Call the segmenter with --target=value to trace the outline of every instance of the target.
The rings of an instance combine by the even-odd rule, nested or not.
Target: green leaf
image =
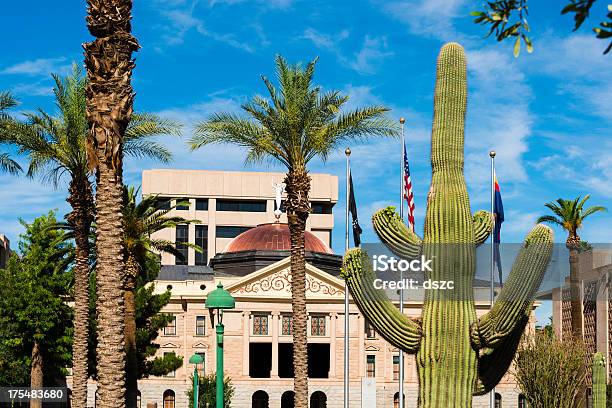
[[[517,37],[514,46],[513,53],[515,58],[517,58],[519,56],[520,52],[520,37]]]
[[[481,11],[474,11],[470,12],[471,17],[472,16],[476,16],[475,17],[484,15],[485,13]]]

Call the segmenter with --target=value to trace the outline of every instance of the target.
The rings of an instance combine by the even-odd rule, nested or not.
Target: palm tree
[[[96,170],[97,181],[96,194],[96,212],[97,282],[98,346],[97,361],[100,408],[125,408],[125,357],[123,289],[121,283],[124,266],[122,242],[123,237],[122,224],[123,191],[122,184],[122,166],[124,137],[132,116],[134,95],[131,80],[134,63],[132,55],[140,46],[131,32],[132,0],[87,0],[88,8],[87,23],[88,29],[94,40],[85,44],[85,63],[89,82],[87,88],[87,117],[90,127],[88,142],[88,158]]]
[[[58,187],[64,175],[69,179],[67,201],[72,209],[66,218],[76,244],[74,293],[75,309],[73,351],[73,400],[76,406],[86,406],[88,369],[87,358],[89,303],[88,283],[90,266],[90,231],[94,216],[94,206],[92,178],[86,150],[89,127],[86,118],[86,99],[85,92],[87,80],[75,65],[71,74],[64,78],[54,75],[55,86],[54,91],[58,114],[53,116],[41,110],[34,113],[25,114],[25,122],[12,124],[7,130],[7,139],[18,147],[20,152],[29,155],[30,162],[27,174],[31,177],[37,177]],[[165,162],[170,161],[172,153],[150,138],[164,134],[178,134],[179,126],[173,122],[162,119],[150,114],[135,114],[127,129],[125,153],[135,157],[147,156]]]
[[[390,109],[382,106],[374,106],[347,112],[340,111],[349,98],[337,91],[323,93],[320,88],[312,83],[316,59],[305,66],[289,64],[280,55],[276,59],[277,76],[280,86],[278,90],[267,78],[262,78],[269,93],[270,100],[257,96],[241,107],[250,118],[245,118],[229,113],[217,113],[198,125],[190,142],[191,150],[213,143],[229,143],[248,148],[247,161],[261,161],[267,158],[282,163],[288,170],[285,179],[287,196],[286,207],[291,239],[291,261],[293,325],[295,407],[308,408],[307,357],[307,322],[305,288],[305,262],[304,233],[307,219],[311,211],[309,196],[311,178],[308,174],[307,165],[315,156],[324,160],[339,146],[370,136],[393,136],[397,134],[396,126],[383,115]]]
[[[175,228],[180,224],[188,224],[200,221],[194,220],[188,220],[181,217],[167,215],[178,205],[184,204],[178,201],[174,206],[169,206],[165,209],[157,208],[157,197],[153,195],[147,196],[137,203],[138,190],[130,187],[124,189],[124,198],[123,219],[124,235],[123,244],[125,252],[125,258],[126,272],[124,277],[125,331],[126,353],[126,406],[131,407],[136,406],[137,396],[138,363],[136,345],[136,315],[135,292],[138,277],[141,273],[141,266],[145,264],[145,259],[148,253],[169,253],[180,258],[184,257],[174,242],[160,239],[152,238],[152,234],[167,228]],[[201,248],[193,246],[197,251]]]
[[[598,206],[594,206],[584,209],[584,205],[591,195],[586,195],[584,198],[578,197],[572,200],[567,200],[560,198],[555,202],[551,202],[544,204],[556,215],[545,215],[538,218],[537,223],[547,223],[559,226],[568,232],[568,237],[566,241],[566,246],[569,251],[570,273],[571,318],[571,325],[572,333],[578,338],[582,339],[582,303],[580,299],[580,280],[578,268],[578,257],[581,241],[578,232],[586,218],[594,213],[607,211],[606,207]]]
[[[16,106],[17,102],[9,92],[0,92],[0,144],[8,143],[5,128],[12,122],[12,118],[6,111],[11,108]],[[12,174],[16,174],[22,171],[20,166],[16,161],[12,159],[8,153],[0,153],[0,170]]]

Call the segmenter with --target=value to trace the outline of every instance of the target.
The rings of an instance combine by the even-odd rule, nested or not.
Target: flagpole
[[[405,179],[404,168],[405,164],[404,151],[405,142],[404,133],[404,126],[405,120],[402,116],[399,121],[401,126],[401,157],[400,176],[401,180],[400,185],[400,216],[403,223],[404,219],[404,193],[405,195],[404,186]],[[404,361],[403,350],[400,349],[399,354],[399,407],[404,408]],[[404,312],[404,294],[403,283],[400,292],[400,296],[399,309],[402,316]],[[401,268],[400,273],[400,281],[403,282],[403,271]]]
[[[345,282],[344,316],[344,408],[349,408],[349,327],[350,329],[349,320],[349,294],[348,287]],[[346,159],[346,215],[345,222],[346,226],[345,235],[345,251],[348,251],[349,247],[349,214],[350,182],[350,160],[351,150],[347,147],[345,151]]]
[[[490,277],[490,308],[493,309],[494,297],[494,274],[495,262],[494,255],[495,257],[494,248],[494,227],[491,234],[491,254]],[[493,149],[489,153],[491,160],[491,214],[493,218],[493,228],[496,222],[494,214],[495,192],[495,164],[494,164],[496,153]],[[490,408],[495,408],[495,388],[493,388],[490,393]]]

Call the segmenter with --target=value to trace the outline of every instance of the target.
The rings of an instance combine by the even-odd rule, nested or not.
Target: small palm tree
[[[586,195],[584,198],[578,197],[572,200],[567,200],[560,198],[553,202],[546,203],[545,206],[551,210],[555,215],[545,215],[538,218],[538,223],[547,223],[559,226],[566,230],[568,234],[566,245],[569,251],[570,277],[570,300],[571,330],[574,337],[582,342],[583,336],[583,314],[581,296],[581,283],[579,273],[579,250],[581,247],[581,241],[578,231],[587,217],[595,213],[600,212],[607,211],[606,207],[598,206],[593,206],[585,209],[584,206],[590,195]],[[585,385],[583,382],[576,400],[581,401],[585,401]]]
[[[248,149],[247,160],[256,162],[269,159],[282,163],[288,169],[285,180],[287,196],[286,207],[291,239],[291,260],[294,362],[295,408],[308,408],[307,357],[307,323],[305,285],[305,258],[304,235],[307,219],[311,211],[309,196],[311,179],[308,174],[307,164],[316,157],[324,160],[338,147],[369,136],[396,136],[397,128],[384,115],[389,109],[382,106],[373,106],[342,113],[342,108],[349,98],[337,91],[324,92],[312,83],[316,62],[316,58],[305,67],[298,65],[290,65],[279,55],[276,59],[277,76],[280,86],[278,90],[267,78],[262,78],[268,90],[270,101],[256,95],[251,101],[241,107],[249,117],[245,118],[229,113],[217,113],[198,125],[189,146],[194,150],[209,144],[227,143],[238,145]]]
[[[560,198],[553,202],[546,203],[545,206],[551,210],[556,215],[545,215],[538,218],[538,223],[547,223],[559,226],[568,232],[568,237],[566,241],[566,247],[571,250],[577,250],[580,246],[581,240],[578,234],[578,229],[581,228],[584,221],[587,217],[598,212],[603,212],[608,210],[602,206],[594,206],[584,209],[584,205],[591,195],[586,195],[584,198],[578,197],[572,200],[567,200]]]
[[[153,234],[167,228],[174,228],[178,225],[199,222],[198,220],[188,220],[181,217],[167,215],[178,205],[184,204],[180,202],[165,209],[158,208],[156,195],[145,196],[138,204],[137,199],[138,191],[132,187],[124,187],[123,225],[126,272],[124,276],[125,329],[126,357],[126,403],[127,407],[136,406],[137,396],[138,363],[136,345],[136,314],[135,291],[137,280],[142,271],[140,266],[146,263],[145,258],[150,253],[169,253],[179,258],[183,258],[183,255],[174,242],[160,239],[152,238]],[[194,245],[186,244],[197,250],[202,250]]]
[[[13,120],[7,112],[7,110],[16,106],[17,102],[9,92],[0,92],[0,145],[10,142],[6,134],[6,127],[10,125]],[[12,159],[8,153],[0,153],[0,170],[12,174],[16,174],[22,171],[20,166],[16,161]]]
[[[76,406],[86,406],[87,388],[87,353],[89,305],[88,278],[90,267],[90,231],[94,216],[94,206],[92,174],[86,150],[89,127],[86,118],[86,97],[85,93],[87,81],[80,70],[74,65],[72,73],[63,78],[53,74],[55,83],[54,94],[58,111],[57,115],[52,115],[40,110],[34,113],[28,113],[24,122],[15,122],[7,127],[6,136],[8,141],[17,146],[20,152],[27,155],[30,161],[27,173],[29,177],[36,177],[57,187],[66,175],[68,182],[68,194],[67,201],[72,209],[66,218],[74,236],[76,247],[74,296],[75,308],[73,351],[73,400]],[[147,156],[165,162],[171,160],[171,153],[151,138],[164,134],[178,134],[180,127],[175,123],[150,114],[135,114],[128,127],[126,141],[125,154],[135,157]]]
[[[570,252],[570,280],[571,302],[571,319],[572,333],[579,338],[582,338],[582,303],[580,299],[580,283],[578,267],[578,252],[581,242],[578,231],[587,217],[595,213],[600,212],[607,211],[606,207],[598,206],[593,206],[585,209],[584,206],[590,195],[586,195],[584,198],[578,197],[572,200],[568,200],[560,198],[553,202],[546,203],[545,206],[551,210],[555,215],[545,215],[538,218],[537,223],[547,223],[559,226],[566,230],[568,234],[566,245]]]

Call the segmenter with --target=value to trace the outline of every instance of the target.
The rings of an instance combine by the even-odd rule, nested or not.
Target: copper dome
[[[222,253],[229,253],[245,251],[290,251],[291,247],[290,234],[288,225],[283,223],[269,223],[265,224],[261,224],[240,234],[229,243]],[[305,231],[305,251],[329,254],[333,254],[333,251],[320,239],[310,232]]]

